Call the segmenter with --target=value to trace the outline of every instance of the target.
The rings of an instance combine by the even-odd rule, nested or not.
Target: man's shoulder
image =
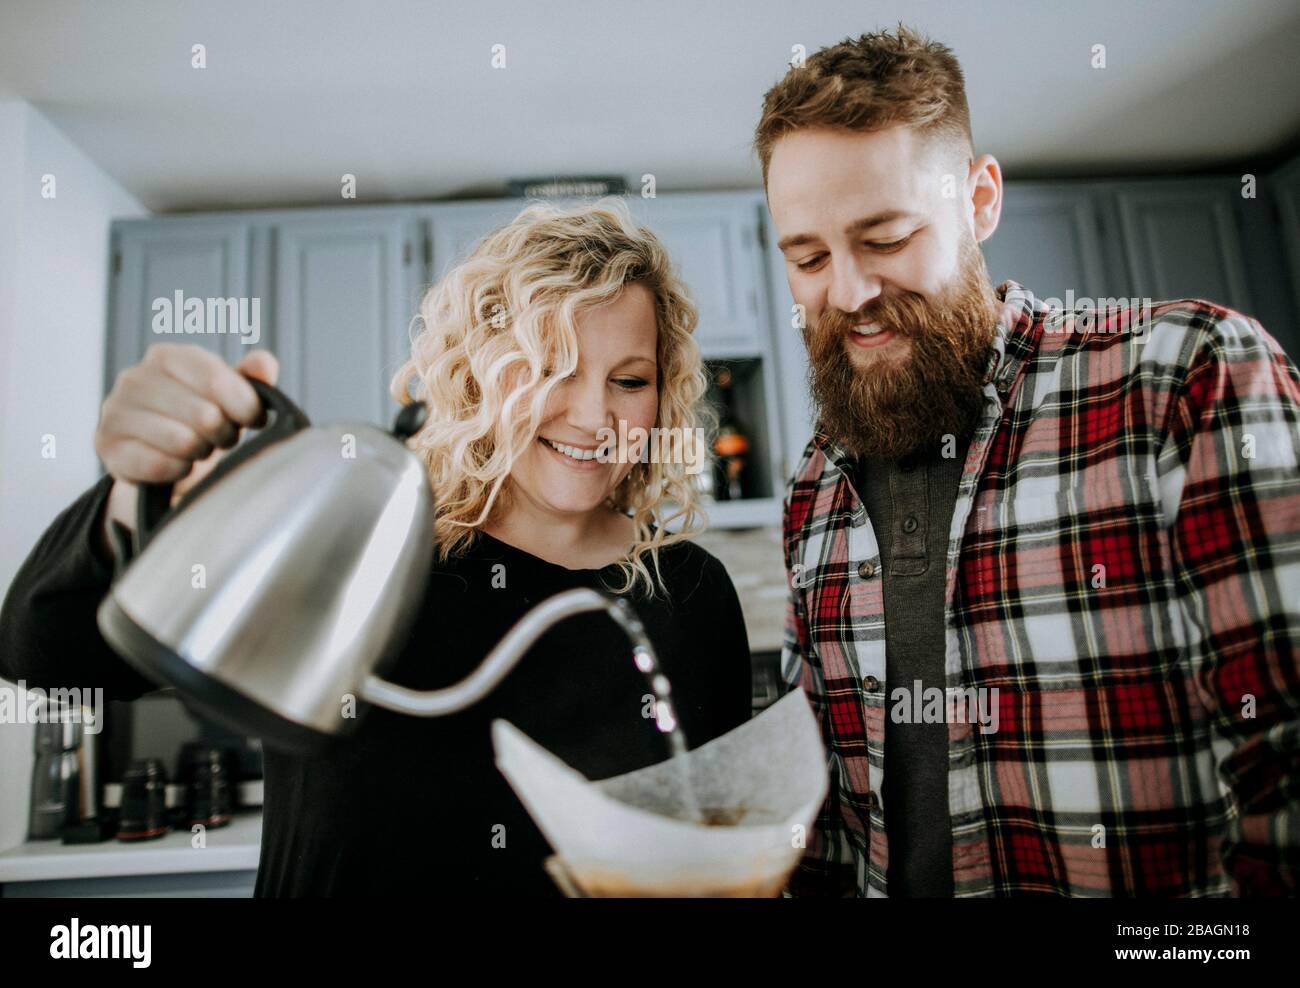
[[[1286,358],[1280,343],[1252,316],[1212,300],[1191,297],[1164,301],[1130,298],[1088,300],[1071,311],[1048,310],[1042,315],[1043,327],[1036,364],[1041,369],[1053,369],[1063,380],[1086,381],[1092,387],[1135,374],[1152,381],[1183,379],[1196,364],[1221,359]]]
[[[1189,339],[1198,344],[1214,339],[1227,344],[1235,341],[1273,339],[1254,317],[1233,308],[1207,299],[1189,297],[1162,301],[1132,298],[1098,298],[1091,305],[1078,307],[1071,312],[1051,311],[1044,315],[1044,340],[1058,337],[1063,343],[1073,337],[1093,347],[1134,345],[1145,346],[1154,342],[1164,343],[1173,339]]]
[[[1189,367],[1198,360],[1221,359],[1229,355],[1238,358],[1281,356],[1285,360],[1285,352],[1278,341],[1256,318],[1235,309],[1204,299],[1189,298],[1155,304],[1152,308],[1151,328],[1144,355],[1148,361],[1166,361]]]

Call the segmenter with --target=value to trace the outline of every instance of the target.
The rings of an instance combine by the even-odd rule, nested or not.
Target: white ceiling
[[[1009,177],[1075,176],[1207,168],[1277,151],[1300,137],[1300,5],[1293,0],[1132,0],[839,3],[812,0],[435,3],[393,0],[355,2],[158,0],[151,2],[0,0],[0,97],[28,99],[147,207],[160,210],[337,203],[342,173],[358,176],[358,200],[381,201],[495,193],[507,177],[562,173],[656,175],[659,189],[756,187],[761,177],[749,145],[764,91],[782,74],[793,44],[816,48],[903,20],[954,48],[966,72],[977,149],[997,156]],[[191,45],[206,45],[207,69],[190,68]],[[1107,68],[1090,68],[1092,45],[1106,44]],[[494,44],[506,45],[506,70],[489,65]]]

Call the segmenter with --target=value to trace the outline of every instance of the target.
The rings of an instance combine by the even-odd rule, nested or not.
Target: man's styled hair
[[[773,148],[780,137],[798,129],[820,127],[868,132],[903,124],[914,128],[931,140],[947,145],[968,159],[974,154],[963,73],[952,50],[900,24],[895,35],[885,31],[860,35],[856,40],[848,38],[809,57],[803,66],[794,67],[765,94],[761,118],[755,130],[754,148],[760,160],[765,189]]]

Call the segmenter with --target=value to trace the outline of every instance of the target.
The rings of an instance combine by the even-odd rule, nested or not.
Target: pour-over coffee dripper
[[[796,689],[749,721],[691,751],[648,767],[600,781],[590,781],[504,720],[493,721],[492,730],[497,763],[555,852],[545,868],[565,893],[598,896],[776,896],[802,856],[808,832],[828,792],[827,758],[816,719],[802,690]],[[694,822],[692,802],[711,823]]]

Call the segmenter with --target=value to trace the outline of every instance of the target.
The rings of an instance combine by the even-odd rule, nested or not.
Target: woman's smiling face
[[[615,301],[577,314],[578,364],[574,375],[558,383],[549,398],[539,431],[528,451],[515,464],[510,477],[517,496],[529,501],[539,513],[588,513],[601,507],[636,464],[636,447],[626,462],[618,462],[616,443],[605,463],[592,455],[608,442],[606,428],[617,434],[622,427],[630,436],[637,427],[648,433],[658,420],[657,326],[653,294],[645,285],[630,282]],[[581,460],[569,454],[583,449],[591,459]],[[558,451],[553,444],[569,447],[569,453]]]

